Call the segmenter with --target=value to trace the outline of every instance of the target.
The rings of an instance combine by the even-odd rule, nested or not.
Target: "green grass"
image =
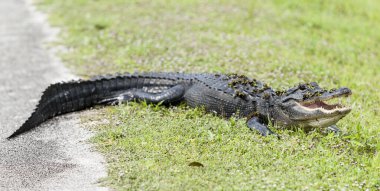
[[[243,120],[225,120],[205,113],[199,109],[191,109],[184,106],[168,108],[143,104],[131,104],[104,108],[105,113],[97,118],[105,118],[110,122],[98,126],[94,141],[107,158],[109,176],[103,183],[118,190],[281,190],[287,189],[308,190],[344,189],[351,190],[380,190],[380,62],[380,4],[377,0],[295,1],[196,1],[188,0],[179,2],[162,0],[148,1],[102,0],[40,0],[39,6],[51,15],[51,22],[62,28],[62,40],[58,44],[68,47],[62,58],[77,74],[84,77],[101,73],[144,71],[164,71],[240,73],[262,80],[277,88],[284,88],[300,82],[315,81],[328,88],[344,86],[350,87],[354,91],[351,99],[352,113],[337,124],[345,133],[339,136],[277,130],[283,139],[279,140],[272,137],[262,137],[247,130]],[[188,166],[193,162],[200,162],[204,167]]]

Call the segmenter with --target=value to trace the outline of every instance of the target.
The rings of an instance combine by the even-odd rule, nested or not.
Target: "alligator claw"
[[[280,138],[280,136],[269,129],[268,126],[261,122],[260,123],[260,119],[256,117],[253,117],[249,119],[248,118],[247,125],[251,130],[258,131],[262,136],[273,135],[277,137],[278,138]]]
[[[328,127],[324,130],[324,133],[328,133],[326,134],[331,133],[338,134],[342,131],[335,125],[332,125]]]

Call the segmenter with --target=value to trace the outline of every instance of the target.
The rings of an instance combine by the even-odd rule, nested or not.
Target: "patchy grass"
[[[379,118],[380,93],[380,54],[380,3],[375,0],[358,1],[352,0],[322,1],[284,1],[280,0],[266,1],[180,1],[70,0],[40,0],[39,6],[51,14],[51,22],[63,29],[61,44],[68,48],[62,55],[63,60],[78,74],[85,77],[101,73],[144,71],[223,72],[236,72],[260,79],[277,88],[283,88],[299,82],[316,81],[328,88],[347,86],[354,90],[351,102],[353,112],[337,124],[345,133],[339,136],[277,130],[284,138],[280,140],[270,137],[264,138],[247,130],[243,120],[225,120],[205,113],[199,109],[190,109],[183,106],[172,108],[133,103],[125,105],[105,108],[108,123],[97,127],[98,134],[93,140],[108,158],[109,176],[104,183],[119,190],[254,190],[281,190],[286,189],[309,190],[324,189],[356,190],[363,189],[380,190],[380,122]],[[190,162],[199,165],[204,167],[189,166]]]

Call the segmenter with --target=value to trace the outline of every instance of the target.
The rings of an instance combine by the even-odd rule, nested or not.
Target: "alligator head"
[[[333,103],[335,100],[350,96],[351,94],[351,90],[345,87],[337,89],[326,90],[319,87],[317,83],[313,82],[311,83],[301,84],[286,91],[281,94],[278,94],[274,100],[274,109],[271,116],[275,122],[284,126],[298,126],[303,127],[308,130],[319,127],[327,127],[335,124],[350,112],[352,108],[337,103]]]

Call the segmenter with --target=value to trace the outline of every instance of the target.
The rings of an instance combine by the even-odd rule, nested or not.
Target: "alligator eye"
[[[300,90],[305,90],[306,89],[306,85],[304,84],[300,84],[299,87]]]

